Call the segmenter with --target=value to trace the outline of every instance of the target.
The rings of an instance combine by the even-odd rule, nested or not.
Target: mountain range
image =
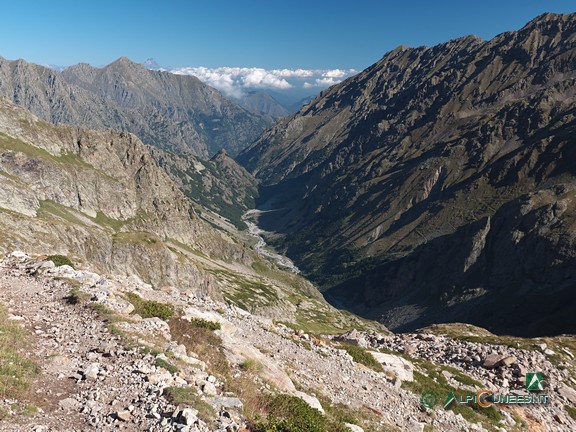
[[[470,322],[495,331],[522,334],[575,332],[576,306],[572,300],[576,289],[574,220],[575,152],[572,140],[575,125],[576,21],[574,15],[543,14],[518,31],[501,34],[487,42],[471,35],[432,47],[398,48],[361,73],[325,91],[296,114],[278,122],[238,156],[238,161],[263,182],[260,226],[279,235],[270,238],[302,268],[307,276],[319,283],[333,303],[370,318],[378,319],[395,330],[406,330],[445,320]]]
[[[0,95],[26,108],[45,121],[80,126],[99,130],[112,129],[134,133],[145,143],[161,148],[208,158],[223,148],[233,155],[256,138],[265,127],[270,124],[270,120],[249,112],[192,76],[175,75],[167,72],[152,71],[123,57],[103,68],[95,68],[87,64],[80,64],[66,68],[61,72],[20,60],[12,61],[0,58]]]

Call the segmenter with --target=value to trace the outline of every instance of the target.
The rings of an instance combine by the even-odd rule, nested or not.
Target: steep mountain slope
[[[263,228],[286,234],[279,242],[302,269],[330,290],[332,299],[368,316],[379,317],[394,328],[406,329],[440,320],[460,319],[484,325],[493,330],[522,333],[576,331],[573,320],[576,306],[563,300],[573,297],[576,286],[574,230],[575,152],[572,140],[576,125],[576,15],[542,15],[517,32],[504,33],[485,43],[473,35],[433,47],[396,48],[367,70],[328,90],[295,115],[276,124],[237,159],[265,183],[266,212],[260,221]],[[531,327],[517,321],[527,310],[543,310]],[[510,302],[522,297],[519,309],[510,310]],[[359,274],[360,279],[345,281]]]
[[[62,123],[102,130],[110,128],[135,133],[144,143],[179,152],[189,152],[202,157],[209,157],[223,147],[234,154],[256,138],[268,123],[265,119],[250,113],[226,98],[222,94],[191,76],[179,76],[165,72],[151,71],[123,57],[100,70],[83,63],[59,72],[21,60],[11,61],[0,58],[0,95],[10,99],[47,121],[54,123]]]
[[[251,311],[290,322],[307,322],[335,329],[358,320],[343,315],[328,305],[310,283],[294,274],[280,270],[248,246],[247,242],[211,225],[195,205],[157,163],[147,147],[132,134],[111,131],[101,132],[65,126],[52,126],[7,100],[0,98],[0,250],[24,249],[40,255],[65,254],[80,266],[108,274],[136,275],[156,288],[174,287],[192,294],[222,299]],[[209,162],[226,171],[226,156],[219,155],[220,162]]]
[[[223,150],[220,151],[208,161],[204,161],[191,155],[180,155],[157,149],[151,149],[152,154],[158,163],[180,187],[187,197],[197,204],[197,211],[202,214],[209,210],[231,222],[236,228],[245,229],[246,225],[242,220],[242,215],[248,210],[255,207],[255,199],[258,195],[258,181]]]

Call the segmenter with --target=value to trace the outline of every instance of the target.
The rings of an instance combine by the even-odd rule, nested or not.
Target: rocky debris
[[[576,404],[576,382],[572,382],[571,367],[556,368],[548,359],[544,352],[548,347],[545,343],[533,345],[539,350],[529,351],[508,346],[454,339],[445,336],[422,333],[407,333],[396,335],[382,335],[375,332],[363,332],[358,336],[367,340],[371,348],[390,350],[400,353],[407,353],[406,347],[410,347],[409,351],[411,357],[423,359],[440,366],[445,365],[457,369],[465,375],[479,382],[481,386],[470,386],[459,381],[458,377],[448,370],[440,370],[442,374],[451,386],[464,391],[476,391],[483,388],[503,394],[527,395],[526,389],[526,373],[531,372],[542,372],[545,377],[545,392],[549,397],[550,403],[544,406],[527,406],[523,408],[541,425],[552,424],[558,411],[563,412],[565,404]],[[575,427],[572,420],[560,415],[561,420]],[[402,358],[397,356],[375,352],[373,356],[378,359],[383,355]],[[511,418],[506,420],[510,424],[515,420]],[[400,363],[398,370],[403,371]]]
[[[0,302],[7,304],[10,314],[24,318],[21,322],[33,331],[43,372],[37,385],[43,394],[59,394],[55,407],[50,407],[50,396],[41,405],[46,414],[32,416],[28,421],[34,426],[58,429],[62,425],[85,425],[87,430],[135,430],[208,432],[250,431],[242,415],[243,403],[236,395],[224,391],[227,384],[208,372],[196,355],[171,339],[169,329],[157,321],[141,319],[132,314],[125,319],[142,327],[126,327],[142,333],[136,339],[145,343],[147,337],[154,337],[165,353],[156,354],[125,346],[89,308],[65,303],[70,287],[60,280],[54,280],[48,270],[40,270],[31,278],[30,260],[25,256],[12,256],[0,263]],[[413,363],[399,354],[374,352],[373,356],[381,361],[387,372],[376,372],[354,362],[348,353],[330,342],[327,337],[324,341],[206,297],[201,298],[171,289],[155,290],[134,278],[109,278],[105,284],[82,283],[79,288],[85,295],[106,289],[106,297],[89,296],[91,304],[122,296],[122,292],[138,292],[145,298],[174,304],[181,308],[188,319],[201,318],[219,322],[222,329],[217,331],[232,369],[249,358],[260,365],[257,379],[262,391],[271,391],[274,382],[280,383],[279,390],[301,398],[312,407],[322,411],[321,396],[330,398],[332,403],[368,409],[380,415],[382,425],[394,425],[402,430],[422,430],[426,424],[443,431],[484,430],[450,411],[435,410],[432,417],[421,408],[420,397],[401,389],[401,381],[410,379],[417,368]],[[566,381],[540,351],[528,352],[519,349],[454,340],[445,337],[425,334],[382,335],[377,333],[356,331],[346,336],[365,341],[373,352],[383,348],[397,352],[410,352],[412,356],[451,366],[487,385],[508,383],[510,393],[523,389],[522,377],[530,370],[543,370],[551,388]],[[571,403],[572,389],[567,386],[554,392],[559,401],[539,412],[529,411],[540,425],[550,420],[569,430],[574,424],[571,418],[561,414],[563,404]],[[195,406],[175,406],[165,396],[166,387],[187,388],[215,409],[214,419],[201,418]],[[490,354],[498,354],[497,366],[489,370],[481,365]],[[446,370],[442,373],[454,386],[459,385],[455,373]],[[162,366],[177,361],[179,371],[171,372]],[[16,432],[22,425],[10,425],[4,430]],[[49,362],[41,359],[47,353],[51,354]],[[358,426],[348,425],[349,430],[357,431]]]
[[[214,429],[202,420],[189,414],[195,411],[191,408],[184,408],[183,415],[171,415],[179,409],[162,395],[167,386],[192,387],[203,397],[216,396],[215,404],[235,412],[236,426],[244,424],[240,414],[242,405],[232,397],[220,399],[218,389],[222,384],[198,368],[188,364],[189,381],[156,365],[157,357],[146,353],[139,348],[125,348],[122,343],[90,309],[65,303],[71,288],[61,281],[52,278],[51,267],[34,267],[26,254],[16,252],[0,263],[0,302],[8,307],[12,314],[20,316],[24,325],[34,331],[35,336],[33,356],[42,369],[34,385],[42,399],[35,402],[40,408],[38,413],[12,423],[5,419],[0,430],[13,432],[25,430],[29,421],[29,430],[88,430],[111,431],[123,425],[124,430],[178,431],[187,430],[198,432],[226,431],[226,427]],[[98,288],[93,282],[101,277],[84,278],[82,288],[89,293]],[[207,419],[216,424],[230,424],[229,412],[223,420],[219,411],[214,419]],[[76,280],[83,275],[82,271],[65,269],[60,274],[67,274]],[[208,386],[197,384],[203,375]],[[6,407],[6,401],[0,401],[0,408]],[[33,279],[27,274],[35,274]]]
[[[362,333],[355,329],[346,332],[336,337],[335,340],[343,343],[358,346],[365,348],[368,348],[368,343],[364,337]]]

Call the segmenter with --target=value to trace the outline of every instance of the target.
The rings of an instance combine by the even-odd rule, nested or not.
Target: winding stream
[[[246,212],[242,217],[242,221],[246,223],[248,227],[248,231],[249,235],[257,240],[255,247],[256,251],[261,255],[274,261],[279,267],[287,269],[297,274],[301,272],[298,268],[289,258],[266,249],[267,244],[261,234],[263,231],[252,221],[252,217],[259,214],[261,210],[253,209]]]

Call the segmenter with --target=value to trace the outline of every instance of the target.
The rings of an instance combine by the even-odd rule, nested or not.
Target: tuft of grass
[[[249,358],[240,363],[239,367],[242,371],[249,372],[257,372],[255,373],[262,371],[263,367],[263,365],[258,361],[254,359]]]
[[[32,361],[21,353],[27,346],[27,335],[22,327],[8,319],[8,315],[4,307],[0,306],[0,398],[11,398],[18,399],[26,395],[34,378],[39,372],[39,367]]]
[[[172,374],[179,372],[179,368],[161,358],[157,358],[156,360],[155,358],[155,366],[164,368],[165,369]]]
[[[266,420],[260,420],[255,425],[255,432],[328,432],[327,428],[328,424],[326,418],[316,409],[312,408],[300,398],[285,394],[269,396],[265,409],[268,413]]]
[[[341,347],[352,357],[355,362],[362,364],[376,371],[381,372],[383,371],[382,365],[365,349],[361,347],[347,344],[342,344]]]
[[[75,268],[73,263],[72,262],[67,256],[63,255],[55,254],[56,255],[51,255],[47,257],[47,260],[52,261],[57,267],[60,266],[67,265],[73,268]]]
[[[195,388],[191,387],[168,387],[164,389],[164,395],[175,405],[187,405],[198,410],[198,417],[207,423],[211,424],[216,414],[214,409],[207,402],[203,401],[197,393]]]
[[[70,290],[68,294],[69,295],[65,297],[66,303],[74,305],[79,304],[84,302],[88,300],[90,296],[86,293],[81,291],[79,287],[77,286],[73,286]]]
[[[565,405],[567,406],[564,406],[565,411],[567,412],[569,416],[576,420],[576,408],[569,406]]]
[[[173,316],[175,311],[173,305],[150,300],[146,300],[134,293],[126,293],[126,298],[135,308],[133,313],[135,313],[145,318],[152,318],[157,317],[166,321],[167,321]]]

